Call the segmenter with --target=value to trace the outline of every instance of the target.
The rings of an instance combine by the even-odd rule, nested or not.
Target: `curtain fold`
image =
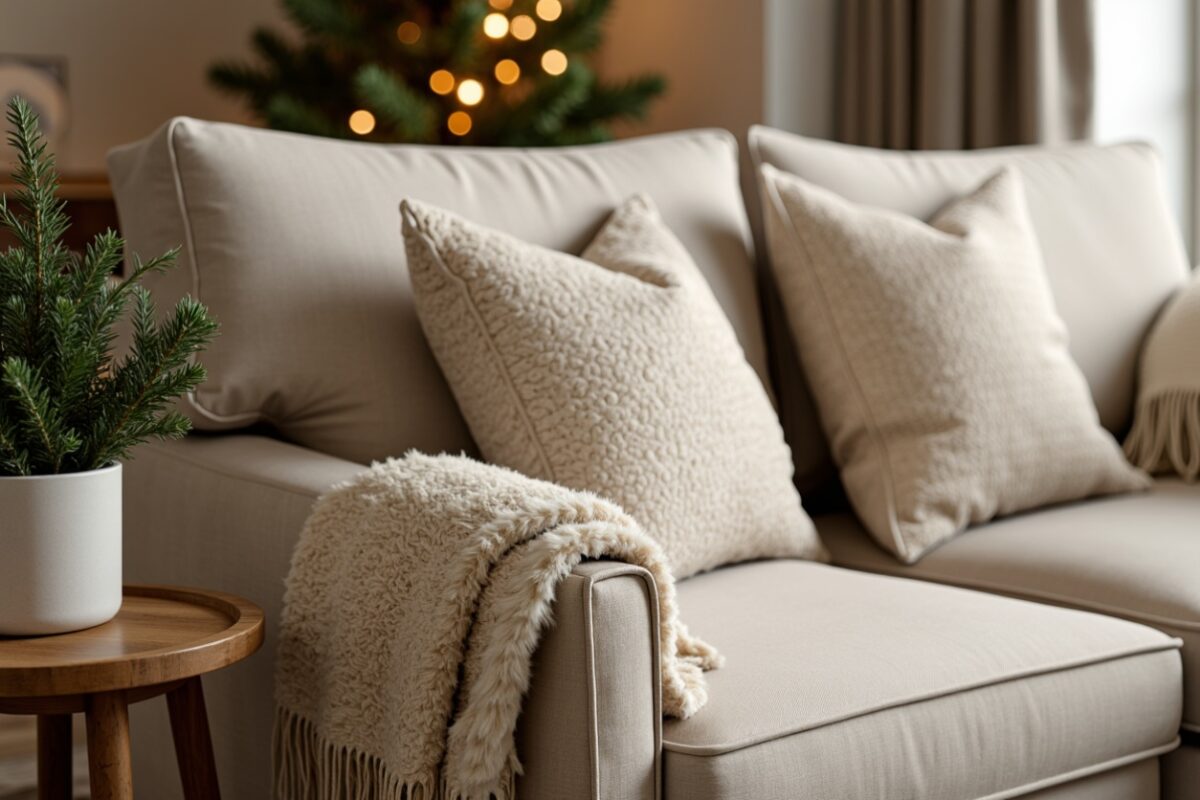
[[[1091,136],[1093,101],[1093,21],[1091,0],[841,0],[837,138],[854,144],[901,149],[961,149],[1081,139]]]

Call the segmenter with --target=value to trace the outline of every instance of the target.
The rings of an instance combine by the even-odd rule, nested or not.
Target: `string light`
[[[533,18],[527,15],[518,15],[511,20],[509,30],[512,36],[521,41],[527,41],[533,38],[536,32],[537,26]]]
[[[486,36],[493,39],[499,39],[504,37],[509,31],[509,20],[504,14],[498,13],[491,13],[486,15],[483,21],[483,30]]]
[[[455,86],[455,79],[452,73],[444,69],[439,69],[431,74],[429,84],[432,91],[440,95],[446,95],[452,92]]]
[[[447,126],[451,133],[458,136],[462,136],[466,134],[471,130],[472,124],[472,120],[469,114],[460,110],[450,114],[447,120]]]
[[[545,21],[550,22],[557,20],[561,15],[563,9],[560,0],[538,0],[536,7],[536,13],[538,17]]]
[[[457,96],[460,102],[468,106],[473,106],[479,103],[483,99],[484,93],[483,85],[477,80],[473,79],[466,79],[459,83],[457,91]]]
[[[515,84],[520,77],[520,68],[517,62],[511,59],[504,59],[496,63],[494,70],[495,77],[498,82],[505,85]]]
[[[420,39],[422,31],[419,25],[412,21],[405,21],[398,26],[397,31],[397,37],[402,44],[409,45],[414,44]]]
[[[488,0],[491,7],[499,11],[504,11],[510,9],[513,3],[513,0]]]
[[[557,76],[563,74],[567,67],[568,62],[567,57],[561,50],[556,49],[552,49],[544,52],[541,57],[541,65],[544,71],[551,75]]]
[[[356,134],[363,136],[369,134],[375,129],[376,123],[376,119],[372,113],[364,109],[358,109],[351,114],[348,121],[349,128]]]

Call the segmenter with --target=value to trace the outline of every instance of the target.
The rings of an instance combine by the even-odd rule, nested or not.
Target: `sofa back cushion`
[[[831,191],[855,203],[886,208],[927,220],[953,199],[968,193],[1005,165],[1016,167],[1022,179],[1031,218],[1042,253],[1057,310],[1068,328],[1070,352],[1085,374],[1103,426],[1118,436],[1128,428],[1132,416],[1137,358],[1141,343],[1163,304],[1186,279],[1189,269],[1182,241],[1167,204],[1159,158],[1151,147],[1141,144],[1017,147],[961,152],[906,152],[872,149],[817,140],[759,126],[750,130],[750,154],[756,165],[768,164]],[[826,445],[786,327],[772,323],[771,335],[781,416],[794,453],[798,483],[802,493],[832,474]]]
[[[400,228],[399,202],[406,196],[444,207],[472,220],[555,250],[579,253],[619,202],[638,191],[651,195],[708,280],[759,376],[767,374],[748,226],[738,190],[736,143],[727,132],[695,131],[592,146],[548,150],[476,149],[354,143],[178,118],[143,141],[113,150],[108,161],[122,228],[132,252],[148,255],[181,245],[180,267],[148,283],[162,307],[188,292],[207,304],[221,324],[221,336],[202,357],[210,376],[183,404],[198,430],[225,430],[266,422],[295,443],[364,463],[415,448],[429,452],[473,450],[470,436],[422,334],[413,305]]]

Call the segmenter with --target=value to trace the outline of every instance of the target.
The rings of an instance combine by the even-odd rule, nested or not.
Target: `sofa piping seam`
[[[585,649],[587,668],[588,707],[589,715],[588,735],[590,740],[589,755],[591,780],[589,781],[592,800],[601,800],[598,706],[594,640],[593,588],[595,582],[593,577],[589,576],[585,587],[583,611],[585,631]]]
[[[625,569],[615,568],[609,571],[588,577],[586,600],[589,677],[591,684],[589,701],[593,703],[591,731],[595,731],[595,745],[592,755],[595,765],[594,800],[603,800],[600,783],[599,732],[596,696],[593,622],[594,618],[592,610],[593,591],[596,584],[610,579],[622,577],[634,577],[640,580],[646,593],[647,610],[652,618],[650,635],[651,655],[651,681],[653,698],[651,714],[654,731],[654,799],[659,800],[661,795],[663,738],[661,732],[661,653],[659,647],[659,618],[656,587],[653,576],[646,569],[627,564]]]
[[[1038,677],[1052,675],[1164,652],[1178,651],[1183,644],[1179,639],[1171,638],[1168,643],[1144,646],[1116,653],[1085,658],[1055,666],[1016,671],[1003,676],[944,690],[934,691],[835,717],[807,726],[802,726],[758,738],[727,745],[702,746],[679,744],[664,741],[664,749],[680,754],[701,757],[715,757],[817,730],[834,726],[869,716],[957,695],[965,695],[988,688]]]
[[[200,275],[194,237],[187,204],[186,196],[175,143],[175,131],[183,122],[183,118],[176,118],[169,123],[167,131],[167,148],[175,191],[176,201],[183,228],[191,276],[193,299],[202,303],[200,287]],[[262,421],[278,427],[277,422],[260,411],[249,411],[232,414],[221,414],[204,407],[199,401],[196,391],[192,388],[186,394],[188,404],[204,417],[220,423],[247,424]],[[196,363],[197,357],[194,353],[189,359],[189,363]]]

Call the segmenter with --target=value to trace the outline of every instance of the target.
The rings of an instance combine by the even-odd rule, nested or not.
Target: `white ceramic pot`
[[[121,465],[98,470],[49,476],[0,477],[0,635],[38,635],[60,633],[94,626],[110,620],[119,610],[122,599],[122,502]]]

